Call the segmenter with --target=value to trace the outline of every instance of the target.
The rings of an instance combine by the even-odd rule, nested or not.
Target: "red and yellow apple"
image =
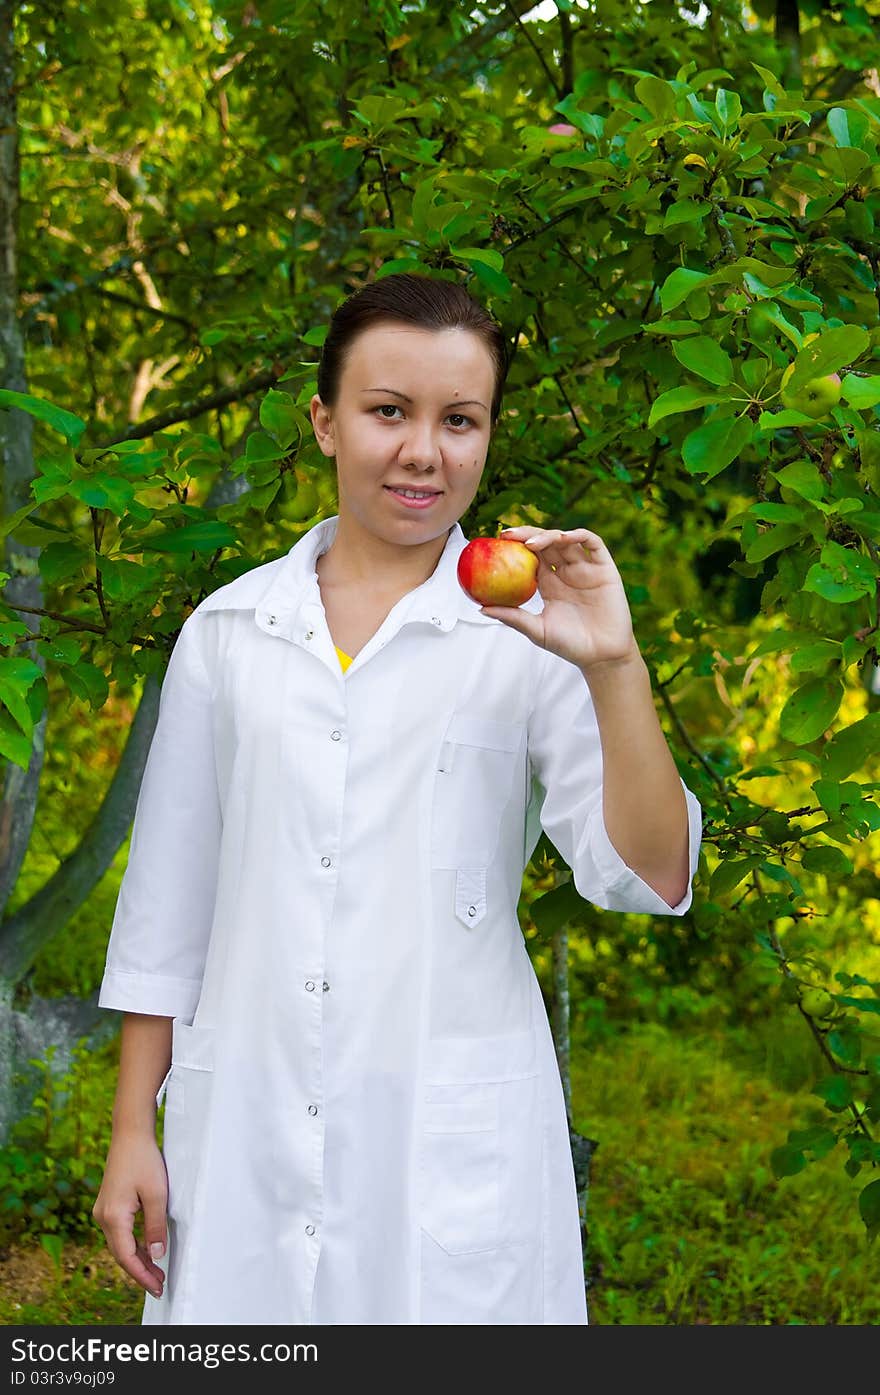
[[[483,537],[473,539],[465,546],[459,557],[457,572],[458,581],[466,593],[480,604],[518,607],[533,596],[537,589],[538,556],[519,540]]]

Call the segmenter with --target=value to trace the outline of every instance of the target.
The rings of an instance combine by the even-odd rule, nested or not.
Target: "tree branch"
[[[144,439],[180,422],[191,420],[203,414],[238,401],[276,383],[287,372],[287,365],[279,363],[244,382],[216,392],[192,402],[179,404],[140,423],[133,424],[121,434],[115,434],[91,444],[88,448],[93,449],[105,448],[122,441]]]

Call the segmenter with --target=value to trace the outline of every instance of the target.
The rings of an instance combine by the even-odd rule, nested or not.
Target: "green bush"
[[[53,1076],[51,1066],[55,1048],[50,1048],[44,1060],[30,1062],[42,1072],[43,1084],[28,1113],[13,1127],[10,1140],[0,1151],[0,1245],[24,1237],[63,1236],[73,1240],[92,1239],[96,1229],[91,1210],[101,1182],[108,1143],[118,1057],[118,1041],[114,1040],[95,1052],[81,1045],[74,1050],[72,1068],[60,1079]]]

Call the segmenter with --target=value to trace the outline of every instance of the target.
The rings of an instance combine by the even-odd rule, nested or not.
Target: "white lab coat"
[[[164,1151],[169,1179],[169,1248],[163,1297],[145,1296],[145,1324],[585,1324],[587,1316],[577,1201],[563,1093],[548,1018],[517,916],[523,872],[543,827],[571,867],[579,895],[605,909],[681,916],[691,904],[693,888],[672,908],[622,860],[608,838],[602,815],[601,748],[588,686],[577,667],[481,612],[456,580],[457,559],[467,540],[456,522],[432,576],[401,598],[343,674],[325,618],[314,562],[336,535],[335,515],[312,527],[283,557],[252,569],[208,596],[184,622],[163,681],[159,717],[142,783],[98,1001],[107,1008],[174,1017],[172,1065],[165,1083]],[[698,867],[701,805],[683,783],[688,803],[691,879]]]

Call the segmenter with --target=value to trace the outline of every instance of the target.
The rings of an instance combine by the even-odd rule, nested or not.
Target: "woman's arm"
[[[680,904],[688,892],[691,880],[689,807],[683,784],[654,707],[649,669],[636,647],[630,660],[605,667],[601,664],[582,673],[590,691],[601,741],[603,769],[603,821],[611,843],[625,863],[672,908]]]
[[[161,1297],[164,1272],[152,1260],[163,1256],[167,1245],[166,1213],[167,1203],[167,1175],[156,1137],[156,1096],[171,1062],[172,1018],[127,1012],[123,1016],[119,1073],[113,1112],[111,1141],[102,1183],[92,1214],[104,1232],[111,1253],[124,1270],[156,1297]],[[143,1211],[143,1242],[135,1238],[135,1217]]]
[[[572,870],[575,888],[582,897],[607,910],[683,915],[692,902],[692,879],[697,869],[702,831],[702,807],[680,777],[654,708],[649,672],[636,643],[623,581],[603,538],[588,529],[538,529],[530,525],[504,529],[500,538],[523,542],[538,558],[537,582],[544,608],[537,613],[518,607],[482,606],[482,612],[505,622],[545,651],[529,717],[528,748],[532,772],[546,792],[540,815],[541,824]],[[526,844],[533,838],[534,820],[526,826]]]

